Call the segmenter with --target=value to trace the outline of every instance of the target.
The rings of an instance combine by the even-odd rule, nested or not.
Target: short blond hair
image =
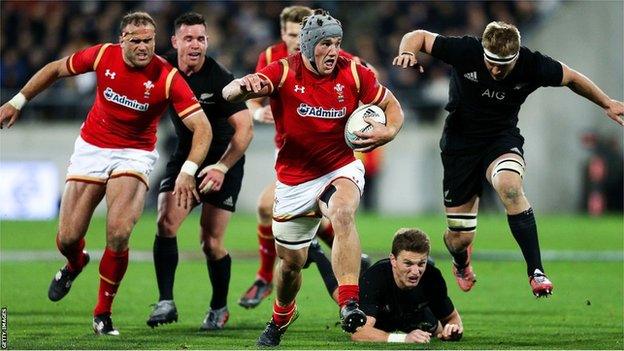
[[[493,21],[488,24],[485,29],[482,36],[482,46],[489,51],[500,56],[510,56],[516,54],[520,48],[521,38],[519,30],[516,26],[500,21]]]
[[[290,6],[283,9],[280,15],[280,24],[282,29],[286,28],[286,23],[289,22],[300,24],[304,18],[313,14],[313,10],[306,6]]]

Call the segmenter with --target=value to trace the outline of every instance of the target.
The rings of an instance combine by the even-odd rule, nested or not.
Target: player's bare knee
[[[163,237],[175,237],[178,229],[179,225],[172,220],[169,216],[165,215],[159,215],[157,222],[158,236]]]
[[[523,193],[521,183],[518,179],[513,179],[516,177],[501,177],[495,181],[495,189],[501,199],[505,205],[514,205],[518,203],[521,199],[523,197]]]
[[[74,235],[70,235],[59,232],[58,235],[58,244],[62,250],[66,248],[71,247],[77,243],[80,239],[80,237]]]
[[[355,208],[351,206],[345,205],[336,205],[329,209],[329,218],[331,223],[334,228],[347,227],[353,225],[355,218]],[[338,233],[343,231],[335,231]]]
[[[224,247],[222,240],[217,239],[212,237],[208,237],[201,242],[202,250],[206,256],[211,260],[216,260],[221,258],[227,254],[227,252]]]
[[[258,203],[257,214],[260,222],[266,223],[270,223],[272,221],[273,207],[272,209],[273,204],[271,203],[269,204],[262,201]]]

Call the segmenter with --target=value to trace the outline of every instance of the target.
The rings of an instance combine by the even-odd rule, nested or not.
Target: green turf
[[[546,250],[579,250],[602,251],[622,250],[624,246],[623,236],[624,218],[616,215],[597,218],[567,215],[547,216],[538,216],[541,247]],[[441,239],[446,223],[443,215],[404,217],[385,217],[373,215],[360,215],[357,219],[362,245],[365,250],[384,252],[389,250],[392,235],[395,229],[402,227],[419,227],[431,236],[434,252],[445,253]],[[55,248],[56,221],[36,221],[32,222],[14,221],[0,221],[0,247],[4,250],[50,250]],[[475,245],[478,249],[493,250],[517,250],[517,246],[509,231],[504,214],[485,214],[479,216],[478,231]],[[256,232],[255,215],[235,214],[228,228],[226,238],[226,247],[235,250],[256,250]],[[156,219],[154,213],[145,213],[136,226],[130,241],[131,249],[151,250],[156,227]],[[178,236],[178,243],[180,250],[197,250],[199,244],[198,233],[198,217],[196,211],[183,223]],[[89,248],[104,248],[105,218],[93,218],[86,238]]]
[[[284,337],[282,345],[285,349],[624,349],[624,267],[622,262],[546,262],[546,267],[556,286],[553,298],[538,300],[532,297],[525,277],[524,264],[518,261],[475,261],[479,281],[471,293],[460,292],[451,276],[447,258],[437,261],[449,286],[449,293],[463,318],[466,333],[460,343],[446,343],[435,340],[425,347],[416,345],[351,343],[337,325],[337,307],[329,298],[314,267],[305,271],[303,287],[298,299],[301,316]],[[7,308],[9,349],[251,349],[270,315],[271,305],[268,300],[254,310],[244,310],[236,305],[236,300],[252,280],[257,264],[250,256],[256,248],[254,216],[237,215],[231,223],[226,243],[233,251],[233,269],[229,300],[231,315],[226,330],[212,333],[201,333],[197,331],[209,303],[210,291],[205,264],[200,261],[182,261],[177,270],[175,295],[180,315],[179,323],[151,330],[144,323],[157,296],[152,263],[132,261],[114,305],[114,322],[122,334],[120,338],[96,338],[90,328],[90,317],[97,295],[97,261],[88,266],[65,299],[58,303],[49,302],[46,295],[49,281],[62,263],[61,256],[49,262],[2,262],[0,269],[0,305]],[[541,232],[542,249],[557,250],[623,251],[622,218],[618,216],[597,219],[571,216],[543,216],[538,219]],[[419,226],[432,235],[434,251],[443,254],[440,234],[445,226],[443,216],[387,218],[362,215],[358,220],[364,249],[379,253],[389,250],[391,235],[395,228],[403,226]],[[54,250],[55,222],[4,222],[0,222],[0,246],[3,253],[18,250]],[[507,228],[504,216],[480,216],[477,250],[517,250]],[[154,230],[154,214],[147,213],[141,220],[131,240],[132,249],[151,250]],[[180,247],[186,251],[198,251],[195,216],[180,230]],[[87,247],[94,252],[103,246],[103,219],[96,219],[90,230]]]

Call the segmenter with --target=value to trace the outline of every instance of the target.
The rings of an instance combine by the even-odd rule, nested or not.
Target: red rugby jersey
[[[367,104],[379,104],[385,98],[386,88],[379,83],[371,70],[345,57],[339,57],[333,73],[327,76],[319,76],[304,67],[302,56],[298,53],[272,63],[257,73],[271,83],[270,104],[275,121],[276,132],[281,141],[276,162],[277,179],[286,185],[297,185],[324,175],[354,161],[353,150],[348,147],[344,140],[344,129],[347,118],[358,106],[358,101]]]
[[[97,84],[95,101],[81,129],[81,137],[90,144],[104,148],[133,148],[151,151],[155,149],[157,125],[170,101],[180,117],[184,118],[200,110],[201,107],[188,85],[175,69],[162,58],[156,55],[145,68],[132,68],[123,61],[121,45],[117,44],[101,44],[74,53],[67,61],[67,69],[74,75],[92,71],[96,72]]]
[[[288,52],[286,44],[283,41],[279,43],[271,46],[267,48],[259,55],[258,60],[256,67],[255,72],[260,72],[263,68],[267,66],[271,63],[280,59],[288,57]],[[276,133],[274,139],[274,143],[278,149],[282,142],[280,135]],[[353,55],[343,50],[340,50],[339,55],[346,58],[353,59]]]

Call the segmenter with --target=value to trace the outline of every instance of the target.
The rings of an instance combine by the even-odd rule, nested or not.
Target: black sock
[[[227,298],[230,280],[231,264],[231,258],[229,254],[226,254],[223,258],[213,261],[207,259],[207,263],[209,275],[213,291],[210,305],[211,309],[219,309],[227,305]]]
[[[529,209],[518,214],[514,215],[507,215],[509,226],[514,237],[520,247],[527,265],[527,275],[531,277],[535,269],[539,269],[540,271],[544,272],[541,260],[540,252],[537,229],[533,209],[529,207]]]
[[[456,251],[450,247],[447,243],[445,237],[443,240],[445,245],[447,248],[448,252],[452,255],[453,259],[453,263],[458,269],[462,269],[468,266],[470,263],[468,260],[468,252],[467,248],[461,251]]]
[[[311,246],[308,252],[308,254],[310,257],[316,264],[325,286],[328,292],[331,296],[338,286],[338,283],[333,272],[332,268],[331,263],[320,248],[319,249],[315,249]]]
[[[175,237],[169,238],[156,235],[153,247],[153,256],[156,275],[160,296],[158,301],[167,300],[173,300],[173,289],[176,269],[178,262],[178,258],[177,238]]]

